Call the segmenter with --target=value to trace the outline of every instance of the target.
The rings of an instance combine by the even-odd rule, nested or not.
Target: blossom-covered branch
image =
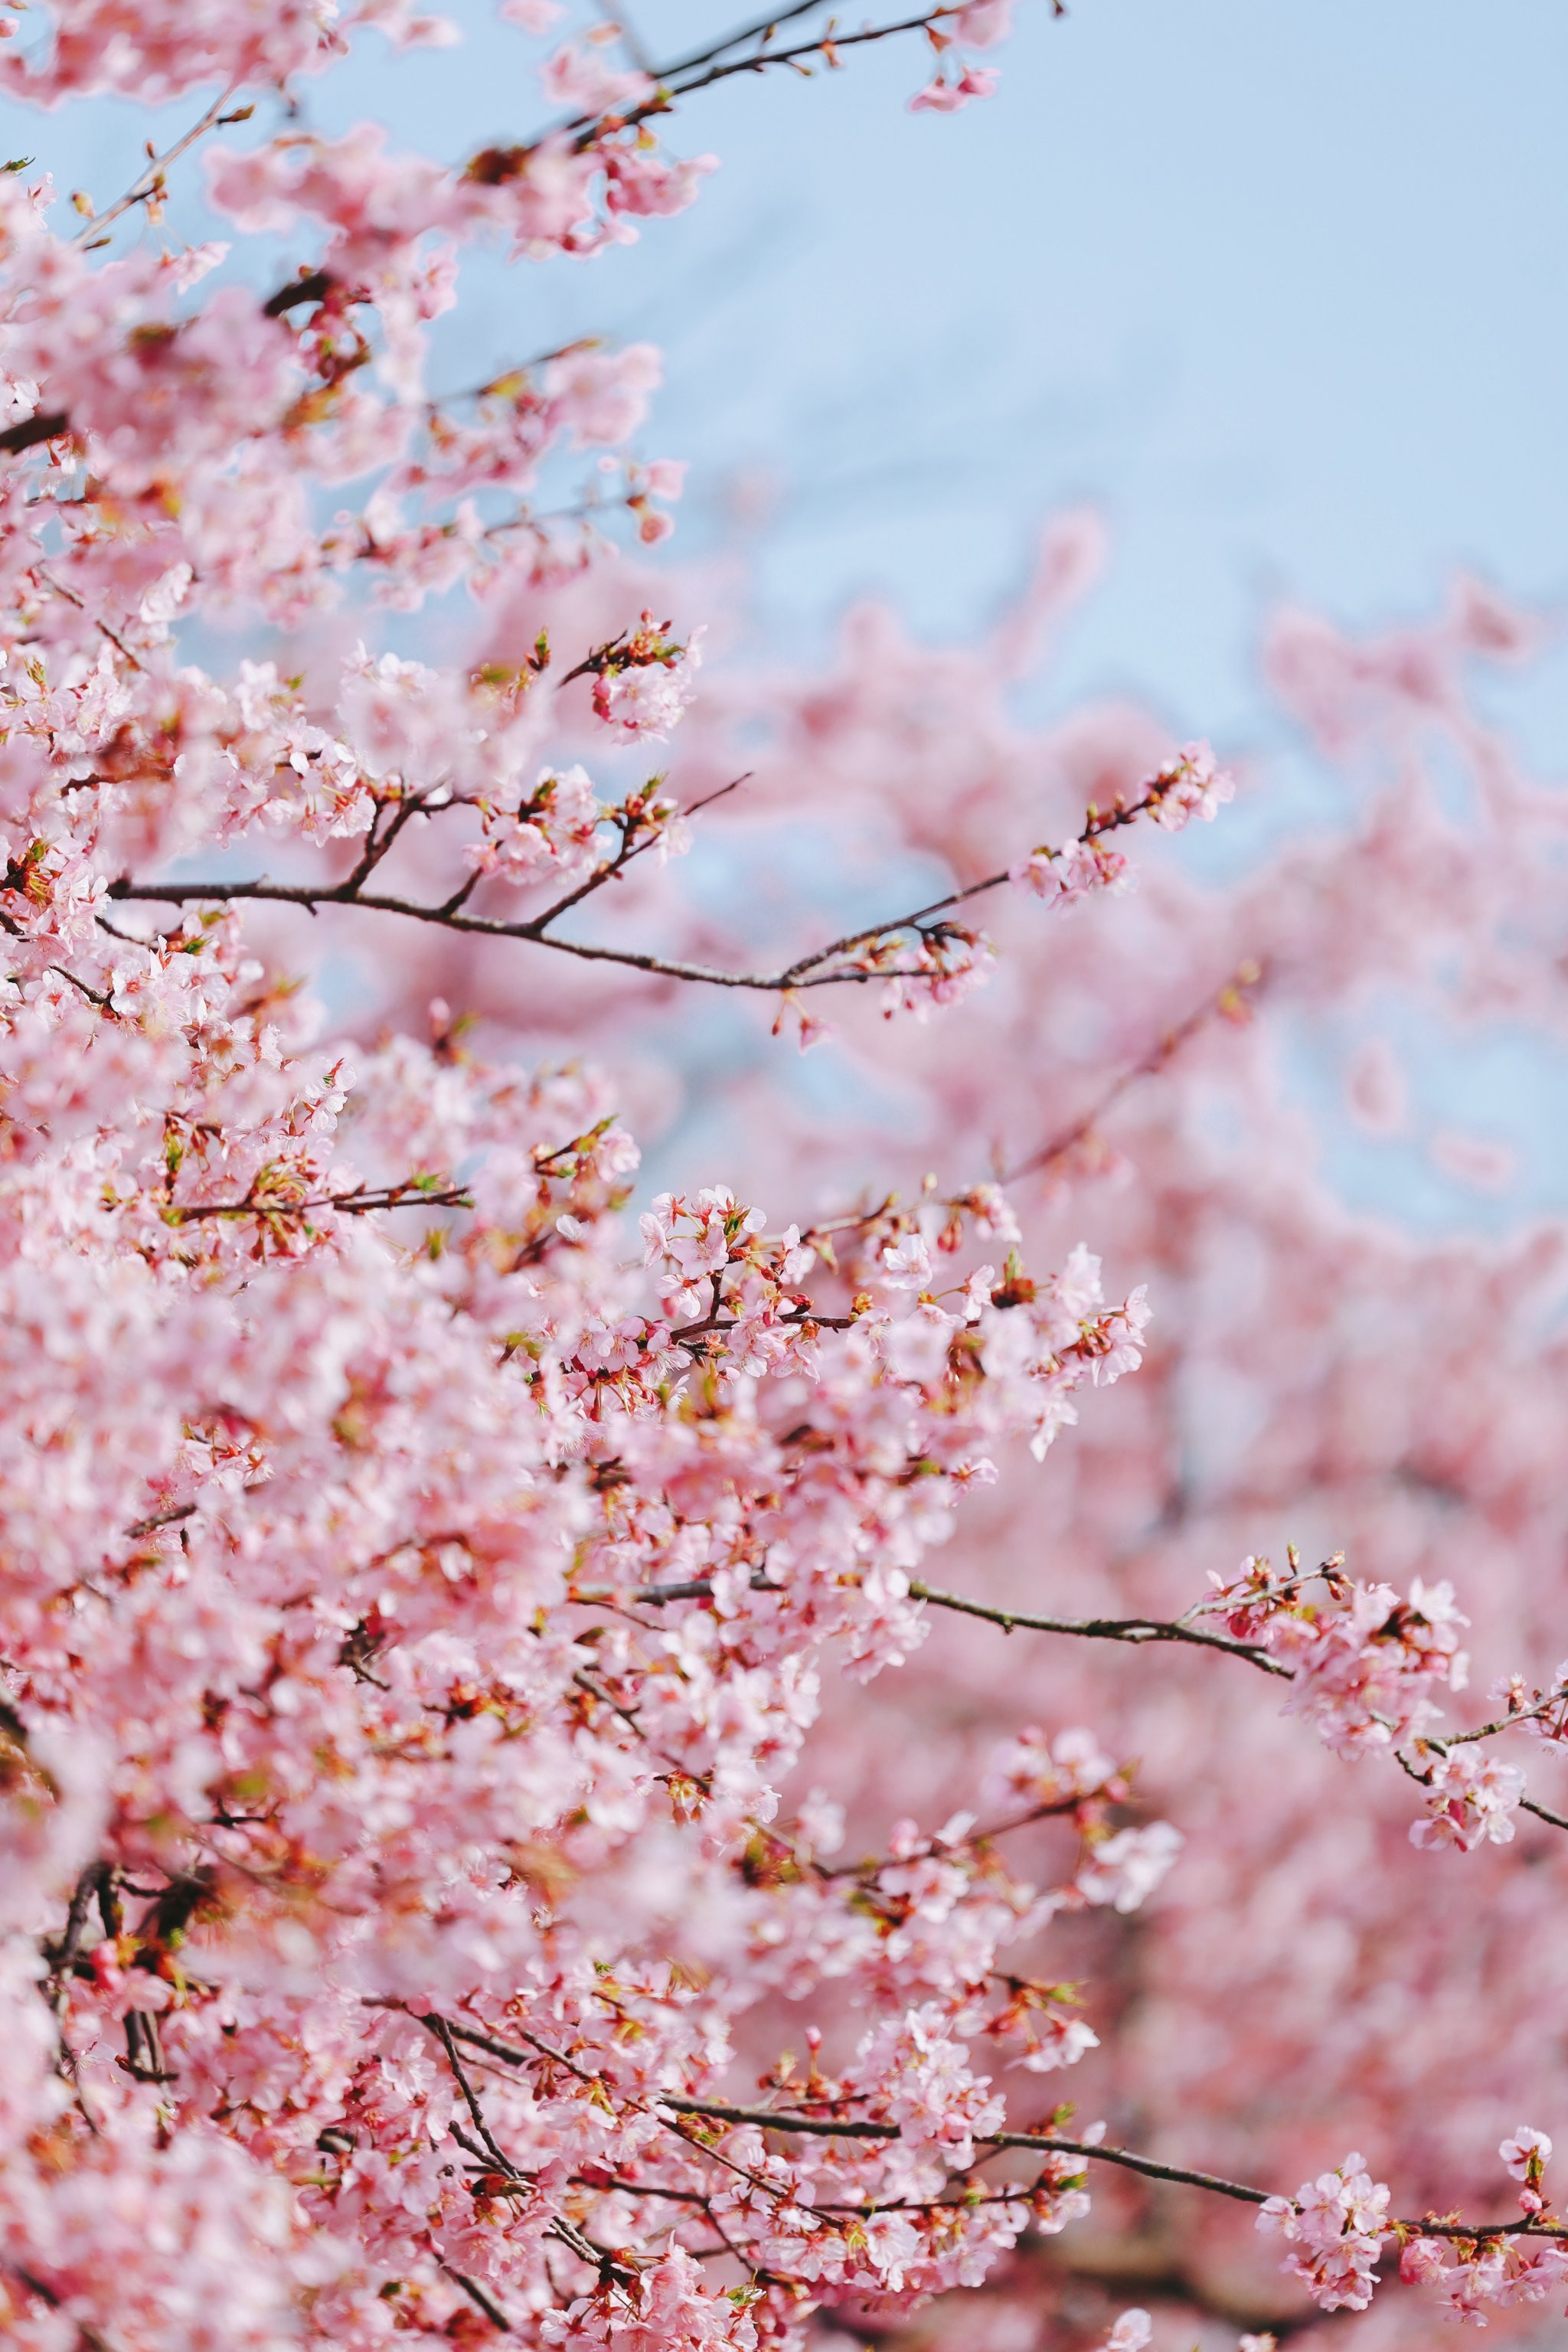
[[[1201,748],[1194,748],[1155,776],[1136,798],[1105,811],[1090,808],[1080,833],[1062,849],[1037,849],[1024,864],[989,876],[910,911],[847,933],[771,972],[725,971],[618,944],[563,940],[549,929],[558,917],[620,873],[631,857],[656,846],[667,856],[678,821],[674,802],[652,798],[656,787],[621,807],[572,807],[568,822],[574,842],[588,849],[601,823],[616,826],[619,845],[584,881],[534,917],[512,920],[465,912],[465,903],[486,867],[478,864],[460,891],[435,905],[364,887],[369,874],[391,847],[391,836],[413,815],[426,820],[472,801],[442,787],[426,788],[399,802],[394,823],[344,880],[335,885],[284,884],[267,879],[150,883],[121,877],[108,883],[113,900],[213,904],[249,900],[300,906],[313,912],[333,906],[398,916],[463,933],[528,942],[581,959],[728,988],[779,994],[822,987],[883,982],[896,999],[944,1001],[978,977],[986,950],[979,936],[944,919],[950,909],[1015,880],[1057,905],[1118,884],[1126,872],[1126,858],[1102,846],[1107,835],[1146,815],[1170,829],[1179,826],[1194,807],[1208,815],[1230,788]],[[584,782],[579,770],[564,780],[546,777],[551,817],[560,825],[567,803],[559,784],[571,782],[580,800]],[[525,820],[542,845],[536,856],[562,855],[531,803]]]

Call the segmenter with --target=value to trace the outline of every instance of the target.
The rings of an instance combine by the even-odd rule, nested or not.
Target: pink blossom
[[[1200,741],[1184,747],[1174,761],[1161,771],[1151,788],[1151,813],[1155,823],[1171,831],[1182,830],[1194,814],[1211,823],[1220,806],[1234,798],[1235,780],[1218,767],[1210,745]]]
[[[553,107],[568,110],[574,113],[608,113],[637,106],[652,95],[653,85],[646,74],[612,68],[600,45],[591,37],[584,44],[567,44],[553,54],[539,70],[546,100]]]
[[[1067,904],[1095,892],[1119,888],[1128,877],[1128,861],[1122,854],[1096,840],[1070,843],[1061,849],[1039,848],[1013,870],[1013,880],[1039,897]]]
[[[1529,2126],[1520,2126],[1510,2138],[1500,2144],[1499,2154],[1506,2168],[1514,2178],[1535,2184],[1552,2153],[1552,2143],[1548,2136]]]
[[[951,79],[940,74],[910,101],[911,110],[955,111],[973,99],[990,97],[997,86],[1000,77],[994,68],[963,66]]]
[[[1429,1769],[1428,1785],[1431,1790],[1426,1816],[1410,1825],[1411,1843],[1424,1848],[1452,1845],[1466,1853],[1483,1841],[1503,1845],[1515,1836],[1514,1814],[1526,1788],[1522,1772],[1499,1759],[1469,1748],[1453,1748],[1436,1757]]]
[[[1273,2196],[1258,2209],[1258,2229],[1300,2243],[1303,2252],[1289,2256],[1282,2267],[1305,2284],[1314,2301],[1325,2311],[1365,2308],[1372,2299],[1373,2274],[1386,2230],[1387,2186],[1372,2182],[1360,2156],[1352,2153],[1336,2169],[1303,2185],[1293,2200]]]
[[[661,740],[676,727],[695,693],[694,677],[701,663],[702,628],[692,631],[684,646],[675,644],[655,626],[651,614],[644,612],[639,627],[624,645],[607,653],[595,676],[592,698],[595,715],[612,730],[616,740],[628,741],[640,736]]]
[[[1111,1906],[1118,1913],[1128,1914],[1139,1908],[1170,1870],[1184,1841],[1173,1825],[1163,1822],[1118,1832],[1093,1848],[1089,1858],[1079,1870],[1075,1885],[1089,1903]]]
[[[986,47],[997,45],[1007,37],[1012,26],[1013,0],[967,0],[967,5],[957,7],[943,22],[943,29],[956,41],[967,47]],[[1118,2346],[1115,2352],[1123,2352],[1123,2347]]]

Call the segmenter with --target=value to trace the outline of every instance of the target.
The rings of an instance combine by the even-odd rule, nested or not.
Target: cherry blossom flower
[[[1385,2215],[1390,2193],[1387,2186],[1373,2182],[1359,2154],[1351,2154],[1333,2172],[1326,2172],[1302,2186],[1293,2200],[1273,2196],[1258,2210],[1258,2228],[1300,2244],[1303,2252],[1288,2256],[1283,2268],[1304,2284],[1321,2310],[1364,2309],[1372,2299],[1374,2271],[1386,2231]]]

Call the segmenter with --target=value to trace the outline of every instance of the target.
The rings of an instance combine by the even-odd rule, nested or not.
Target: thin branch
[[[1260,1647],[1173,1621],[1141,1618],[1113,1619],[1064,1619],[1003,1609],[911,1579],[909,1594],[913,1599],[994,1623],[1006,1632],[1024,1630],[1132,1643],[1177,1643],[1235,1655],[1274,1676],[1292,1680],[1292,1672]],[[711,1598],[712,1580],[700,1578],[618,1593],[609,1588],[578,1591],[570,1597],[584,1605],[604,1605],[620,1598],[637,1605],[662,1606],[683,1601]],[[780,1590],[758,1569],[751,1578],[752,1590]],[[835,1319],[813,1317],[812,1320],[830,1325]]]
[[[1126,2148],[1071,2140],[1054,2134],[1001,2131],[978,2143],[990,2151],[1015,2148],[1068,2155],[1087,2162],[1103,2162],[1151,2179],[1195,2188],[1258,2207],[1268,2201],[1274,2192],[1199,2169],[1168,2164]],[[891,2140],[901,2137],[900,2127],[856,2120],[835,2122],[764,2109],[748,2109],[665,2097],[663,2105],[738,2124],[760,2126],[791,2134]],[[1533,2216],[1527,2220],[1481,2223],[1408,2218],[1388,2225],[1391,2230],[1453,2239],[1529,2236],[1568,2237],[1568,2221]]]
[[[442,2261],[438,2266],[470,2299],[499,2331],[509,2334],[512,2332],[511,2323],[501,2307],[484,2286],[471,2277]]]
[[[124,880],[110,883],[108,895],[115,899],[179,904],[198,901],[214,904],[240,900],[294,905],[313,911],[321,906],[348,905],[363,911],[392,914],[468,934],[529,941],[584,960],[632,968],[658,975],[729,987],[773,992],[784,983],[772,977],[732,973],[653,954],[541,937],[534,922],[503,922],[378,894],[361,893],[347,898],[340,887],[279,885],[261,879],[254,881],[145,885]]]
[[[586,889],[525,920],[505,921],[460,912],[451,901],[431,904],[362,890],[356,872],[337,885],[279,885],[264,877],[249,880],[144,883],[123,877],[109,884],[107,895],[115,899],[167,903],[256,901],[300,906],[311,911],[335,905],[398,916],[472,935],[523,940],[579,958],[706,984],[772,994],[789,990],[920,977],[919,967],[844,965],[834,961],[872,941],[890,940],[900,932],[918,931],[947,910],[1000,887],[1012,877],[1007,868],[898,917],[870,924],[820,947],[774,972],[727,971],[647,952],[546,936],[544,927]],[[1152,793],[1105,812],[1092,810],[1077,841],[1087,842],[1132,822],[1152,804]],[[609,877],[602,872],[589,887]]]
[[[363,883],[387,855],[412,817],[425,809],[426,802],[422,794],[409,794],[400,801],[384,835],[377,838],[383,806],[379,804],[374,812],[363,853],[341,887],[346,897],[353,898],[358,893]]]
[[[144,666],[135,653],[114,629],[98,614],[90,611],[80,595],[46,569],[40,566],[38,575],[53,592],[60,595],[88,617],[107,641],[118,650],[133,669],[143,673]]]
[[[994,2136],[985,2145],[997,2148],[1018,2147],[1068,2154],[1087,2160],[1102,2161],[1151,2179],[1197,2188],[1255,2206],[1268,2202],[1270,2192],[1202,2171],[1168,2165],[1122,2148],[1068,2140],[1049,2134],[1004,2133]]]
[[[225,123],[247,120],[254,110],[247,106],[226,117],[223,110],[241,85],[237,80],[226,89],[192,128],[162,154],[153,156],[131,187],[106,210],[87,219],[71,242],[79,247],[96,233],[100,233],[138,204],[159,194],[164,171],[211,129]]]
[[[668,83],[680,75],[699,69],[732,49],[752,41],[764,41],[775,29],[827,5],[827,0],[793,0],[793,4],[756,21],[704,47],[653,69],[656,79]]]
[[[1154,1045],[1141,1059],[1127,1067],[1113,1080],[1089,1109],[1040,1149],[999,1174],[996,1180],[1005,1186],[1050,1167],[1088,1137],[1124,1094],[1143,1079],[1156,1074],[1171,1061],[1184,1045],[1215,1016],[1243,1018],[1234,1008],[1246,1003],[1248,992],[1259,986],[1263,976],[1261,965],[1249,957],[1240,964],[1232,978],[1217,994],[1207,997]]]
[[[1275,2192],[1192,2168],[1172,2165],[1123,2147],[1068,2139],[1054,2133],[1005,2131],[984,2137],[976,2146],[990,2153],[1014,2148],[1074,2157],[1087,2163],[1104,2163],[1153,2180],[1195,2188],[1256,2207],[1265,2204]],[[653,2109],[737,2126],[749,2126],[790,2135],[893,2143],[903,2137],[900,2126],[862,2118],[835,2118],[655,2093]],[[1568,2238],[1568,2221],[1532,2215],[1520,2221],[1474,2222],[1423,2217],[1391,2221],[1387,2231],[1458,2241],[1532,2237]],[[430,2014],[418,2017],[444,2043],[473,2111],[478,2105],[451,2045],[459,2039],[516,2066],[531,2063],[530,2053],[476,2029]],[[525,2031],[520,2038],[587,2084],[606,2089],[602,2078]],[[700,2146],[680,2133],[688,2147]],[[502,2158],[502,2170],[516,2172]]]
[[[1521,1795],[1518,1801],[1519,1807],[1551,1826],[1568,1831],[1568,1817],[1555,1811],[1526,1795]],[[1440,1738],[1428,1734],[1422,1734],[1422,1744],[1445,1756],[1450,1747],[1482,1736],[1500,1727],[1493,1724],[1476,1733]],[[1394,1749],[1394,1759],[1407,1777],[1419,1785],[1429,1789],[1431,1784],[1430,1768],[1424,1769],[1401,1750]]]
[[[497,2144],[484,2117],[482,2108],[458,2053],[452,2026],[439,2014],[411,2012],[441,2042],[480,2139],[504,2178],[523,2184],[528,2179]],[[585,2237],[567,2217],[557,2214],[549,2224],[550,2231],[579,2259],[619,2279],[636,2278],[637,2273],[627,2264]],[[472,2154],[479,2155],[458,2126],[448,2126],[460,2146]]]
[[[154,1531],[165,1526],[179,1522],[195,1516],[199,1506],[192,1502],[155,1514],[126,1527],[122,1531],[126,1537],[134,1539]]]
[[[546,929],[560,916],[619,876],[633,861],[656,846],[664,835],[663,827],[656,824],[644,827],[622,824],[621,838],[613,856],[602,861],[584,881],[563,895],[531,920],[531,933],[544,944],[564,944],[543,939]],[[746,772],[680,813],[690,817],[750,781],[753,772]],[[458,898],[446,902],[452,910],[462,901]],[[473,887],[472,879],[465,887],[463,895]]]
[[[901,2136],[899,2126],[850,2118],[837,2120],[730,2105],[710,2100],[695,2100],[661,2093],[657,2095],[659,2104],[672,2111],[700,2118],[710,2117],[730,2124],[770,2127],[790,2133],[828,2137],[844,2137],[882,2141],[898,2140]]]
[[[617,126],[633,126],[668,110],[674,100],[695,94],[739,74],[756,74],[782,65],[805,71],[805,60],[821,56],[833,64],[840,51],[927,29],[955,11],[955,0],[948,5],[925,10],[914,16],[843,35],[830,28],[821,35],[784,49],[762,48],[747,58],[723,58],[700,70],[677,68],[672,75],[662,78],[655,95],[641,105],[628,108],[613,119]],[[606,123],[605,117],[593,118],[578,134],[579,146],[590,146]]]
[[[419,2021],[432,2032],[444,2047],[453,2074],[484,2147],[502,2174],[514,2179],[522,2178],[517,2167],[500,2147],[490,2132],[477,2095],[468,2078],[456,2047],[453,2033],[444,2018],[432,2013],[420,2016]]]
[[[49,969],[70,985],[99,1011],[112,1012],[110,999],[108,993],[96,990],[64,965],[52,963]]]
[[[188,1223],[212,1219],[234,1220],[250,1214],[270,1220],[293,1218],[312,1211],[329,1209],[351,1215],[370,1214],[406,1206],[470,1208],[473,1197],[461,1186],[425,1189],[413,1181],[381,1188],[362,1188],[354,1192],[314,1194],[297,1201],[247,1198],[232,1202],[169,1205],[159,1213],[170,1223]]]
[[[1002,1609],[910,1580],[910,1597],[998,1624],[1006,1633],[1018,1629],[1134,1643],[1172,1643],[1190,1644],[1235,1655],[1276,1677],[1293,1680],[1292,1671],[1258,1645],[1205,1632],[1182,1622],[1144,1618],[1111,1619],[1059,1619]]]

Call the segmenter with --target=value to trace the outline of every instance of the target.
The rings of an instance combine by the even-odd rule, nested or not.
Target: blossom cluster
[[[1100,891],[1120,889],[1130,877],[1126,855],[1110,845],[1106,834],[1144,814],[1168,833],[1183,831],[1194,814],[1211,823],[1219,807],[1235,797],[1235,778],[1219,767],[1210,745],[1201,742],[1186,745],[1175,758],[1163,764],[1131,803],[1119,802],[1109,813],[1091,807],[1082,834],[1062,847],[1039,846],[1013,869],[1013,880],[1037,896],[1066,905]]]
[[[1425,1729],[1438,1715],[1436,1693],[1463,1690],[1468,1664],[1457,1630],[1469,1622],[1458,1612],[1450,1585],[1413,1580],[1407,1599],[1387,1584],[1363,1584],[1347,1577],[1338,1558],[1304,1578],[1293,1554],[1289,1574],[1279,1578],[1267,1559],[1250,1556],[1230,1581],[1211,1571],[1214,1594],[1204,1606],[1237,1640],[1259,1643],[1288,1666],[1294,1681],[1288,1710],[1304,1715],[1333,1751],[1349,1757],[1397,1746]],[[1313,1586],[1321,1587],[1322,1598],[1307,1597]]]
[[[1258,2210],[1258,2229],[1280,2235],[1300,2250],[1286,2257],[1285,2269],[1306,2284],[1319,2306],[1325,2311],[1364,2309],[1372,2300],[1375,2272],[1388,2229],[1387,2213],[1390,2192],[1386,2185],[1373,2182],[1361,2155],[1352,2153],[1337,2168],[1303,2185],[1294,2199],[1272,2196]]]
[[[1551,2137],[1531,2127],[1521,2126],[1498,2150],[1507,2172],[1521,2184],[1518,2201],[1525,2218],[1524,2230],[1442,2237],[1416,2233],[1405,2238],[1400,2258],[1401,2276],[1408,2282],[1435,2284],[1447,2316],[1480,2326],[1488,2325],[1488,2309],[1538,2303],[1568,2281],[1568,2245],[1555,2233],[1551,2201],[1544,2192],[1544,2171],[1553,2151]]]

